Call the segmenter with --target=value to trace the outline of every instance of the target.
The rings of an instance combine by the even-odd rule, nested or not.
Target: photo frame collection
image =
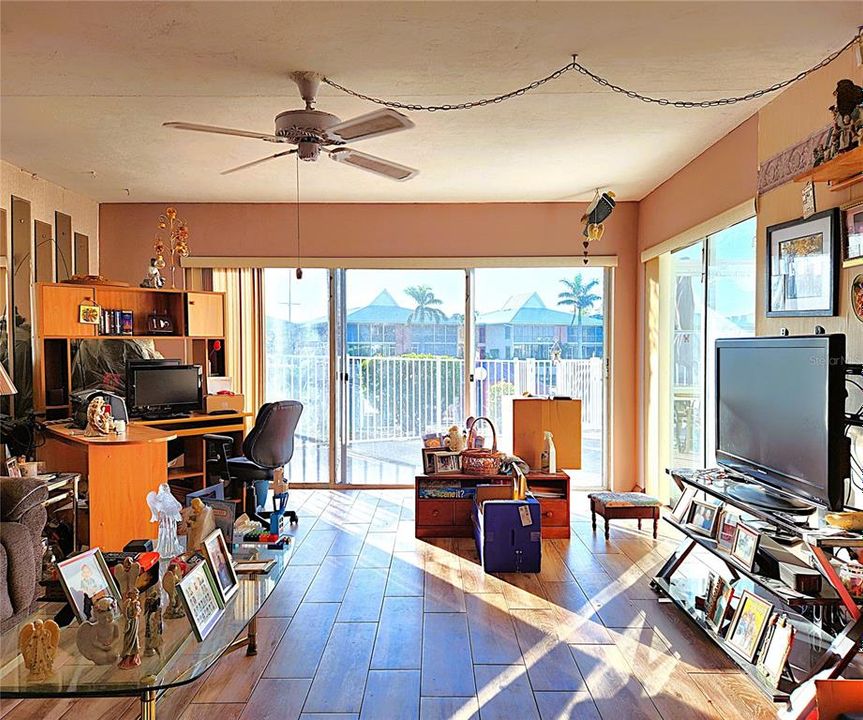
[[[724,640],[728,647],[747,661],[756,665],[756,669],[766,683],[774,688],[779,686],[794,640],[795,630],[785,614],[775,613],[772,603],[748,590],[739,593],[733,584],[720,575],[711,572],[705,598],[704,621],[714,633]]]
[[[425,475],[451,474],[456,474],[461,472],[461,462],[460,453],[454,452],[437,447],[422,448],[423,470]]]

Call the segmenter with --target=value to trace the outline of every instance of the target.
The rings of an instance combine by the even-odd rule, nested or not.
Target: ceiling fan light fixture
[[[330,152],[331,159],[341,163],[347,164],[372,173],[384,176],[397,181],[406,181],[418,175],[418,170],[354,150],[350,148],[338,148]]]
[[[392,109],[382,109],[359,116],[337,124],[327,130],[329,134],[344,142],[350,142],[372,138],[407,129],[414,128],[414,123],[408,117]]]

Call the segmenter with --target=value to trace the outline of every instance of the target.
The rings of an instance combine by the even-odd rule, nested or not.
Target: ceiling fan
[[[345,143],[363,140],[414,127],[414,123],[404,115],[389,108],[379,110],[344,121],[332,114],[314,109],[322,76],[316,72],[300,71],[290,73],[291,79],[295,82],[305,103],[305,109],[284,111],[275,117],[275,133],[271,134],[183,122],[165,122],[164,126],[184,130],[251,138],[279,144],[283,143],[296,145],[297,147],[223,171],[222,176],[253,167],[268,161],[296,153],[301,160],[312,162],[317,160],[323,151],[333,160],[398,181],[405,181],[414,177],[418,170],[347,147]]]

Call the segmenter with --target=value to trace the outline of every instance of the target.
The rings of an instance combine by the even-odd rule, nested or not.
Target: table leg
[[[257,636],[257,616],[254,616],[249,623],[247,632],[248,642],[246,654],[249,656],[253,656],[257,655],[257,642],[256,644]]]
[[[141,720],[156,720],[156,708],[157,692],[154,690],[146,690],[141,697]]]

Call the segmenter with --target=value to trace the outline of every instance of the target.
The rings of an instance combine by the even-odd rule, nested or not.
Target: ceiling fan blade
[[[398,181],[406,181],[418,175],[418,170],[349,148],[337,148],[329,152],[331,158],[338,162],[354,166],[360,169]]]
[[[353,142],[412,128],[415,124],[408,117],[394,110],[385,108],[344,121],[328,129],[329,134],[345,142]]]
[[[183,130],[202,132],[266,140],[273,142],[282,142],[283,139],[271,134],[261,133],[250,131],[198,124],[181,122],[165,122],[162,126]]]
[[[261,164],[277,158],[292,154],[298,151],[295,149],[282,152],[257,160],[247,163],[241,165],[221,172],[220,175],[226,175]]]

